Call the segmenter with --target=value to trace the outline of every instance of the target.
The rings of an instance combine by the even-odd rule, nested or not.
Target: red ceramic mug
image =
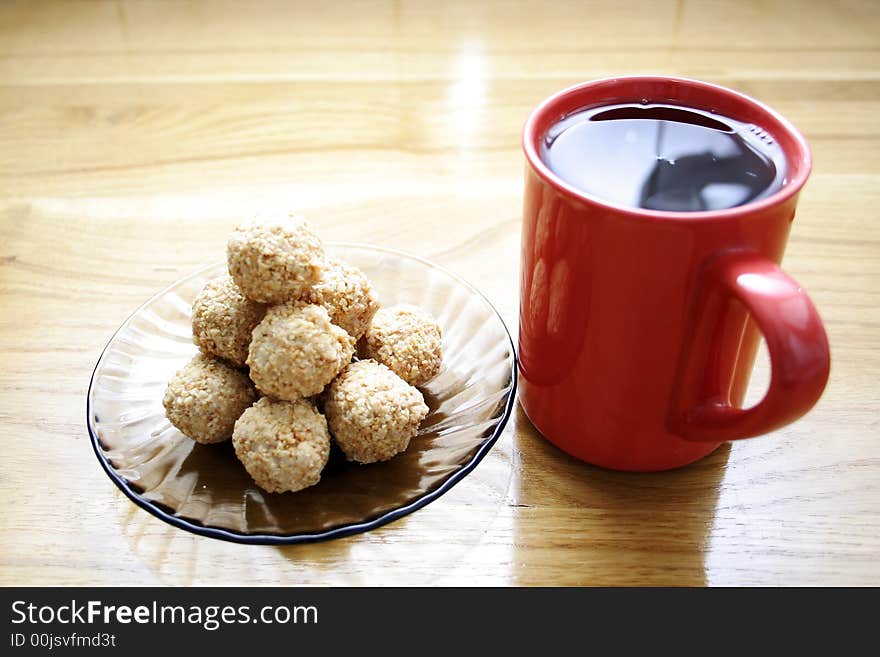
[[[561,449],[589,463],[620,470],[655,471],[686,465],[713,451],[724,441],[750,437],[777,429],[806,413],[820,397],[829,374],[830,358],[826,334],[817,311],[802,288],[779,268],[800,192],[811,170],[811,151],[801,134],[779,114],[743,94],[703,82],[667,77],[624,77],[589,82],[554,94],[535,109],[524,127],[523,146],[527,161],[522,239],[519,343],[520,403],[537,430]],[[783,148],[788,167],[786,184],[769,197],[729,209],[697,212],[667,212],[620,206],[585,194],[556,176],[539,157],[539,145],[549,127],[565,115],[580,108],[645,101],[712,111],[766,129]],[[741,409],[761,333],[765,337],[771,361],[771,379],[764,399],[751,409]]]

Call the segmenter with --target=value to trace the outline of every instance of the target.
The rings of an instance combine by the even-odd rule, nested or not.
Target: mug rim
[[[812,170],[812,154],[806,139],[791,122],[775,110],[746,94],[718,85],[684,77],[656,75],[609,76],[608,77],[582,82],[556,92],[543,100],[530,114],[522,130],[522,146],[527,162],[536,175],[560,193],[588,205],[592,205],[634,218],[654,220],[681,221],[704,221],[739,218],[777,206],[796,196],[804,185]],[[606,86],[616,85],[621,83],[672,84],[698,90],[747,105],[777,124],[789,137],[796,153],[792,154],[785,149],[786,158],[799,164],[792,167],[794,175],[783,187],[765,198],[729,208],[688,212],[645,209],[611,202],[578,189],[565,181],[551,170],[540,157],[536,145],[539,137],[536,133],[544,118],[573,97],[584,95]],[[592,101],[586,98],[581,106],[589,106]],[[613,104],[615,100],[609,99],[607,104]]]

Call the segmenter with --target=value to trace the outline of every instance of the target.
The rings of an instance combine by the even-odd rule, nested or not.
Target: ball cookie
[[[256,391],[246,374],[224,363],[204,354],[198,354],[182,369],[176,373],[168,383],[163,399],[167,417],[171,423],[183,433],[197,442],[205,444],[221,442],[231,436],[235,422],[256,398]]]
[[[192,308],[192,329],[194,342],[203,352],[226,360],[240,367],[245,365],[252,332],[265,315],[265,306],[244,296],[229,274],[225,274],[208,282],[201,292],[197,295]]]
[[[260,391],[274,398],[292,401],[318,394],[351,360],[354,350],[354,340],[347,332],[331,323],[327,310],[323,306],[293,302],[270,307],[259,325],[254,329],[247,359],[251,378]]]
[[[427,382],[440,372],[442,357],[442,344],[440,327],[431,315],[419,307],[403,304],[381,309],[373,317],[371,325],[365,334],[362,351],[363,356],[374,359],[388,367],[408,383],[415,386],[421,385]]]
[[[236,455],[257,485],[269,492],[298,491],[318,483],[322,471],[328,460],[330,449],[330,438],[326,420],[309,401],[301,399],[294,402],[278,401],[265,397],[244,412],[235,424],[232,441]]]
[[[388,460],[407,448],[411,439],[416,435],[420,423],[426,416],[429,410],[420,391],[408,384],[387,367],[372,360],[364,360],[349,364],[330,385],[327,392],[324,408],[331,433],[348,459],[362,463],[370,463]]]
[[[379,307],[372,284],[361,270],[336,258],[328,257],[321,281],[312,288],[307,296],[308,301],[315,304],[323,305],[329,313],[332,323],[344,329],[356,339],[360,338],[366,331]]]
[[[265,303],[279,303],[303,297],[320,279],[323,267],[324,256],[322,243],[308,222],[295,215],[271,215],[250,220],[235,228],[227,243],[227,263],[229,273],[244,295],[255,301]]]

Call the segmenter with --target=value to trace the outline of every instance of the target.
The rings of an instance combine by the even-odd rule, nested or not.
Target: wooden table
[[[13,2],[0,5],[0,435],[0,584],[846,584],[880,584],[880,442],[878,432],[880,344],[880,3],[648,1],[525,3],[379,0],[372,2]],[[190,535],[165,524],[129,503],[103,474],[91,450],[85,427],[85,391],[102,346],[129,312],[157,290],[222,254],[226,233],[238,220],[261,208],[301,208],[325,236],[393,246],[437,261],[481,287],[515,329],[522,170],[518,133],[529,110],[547,94],[578,81],[610,74],[676,73],[724,84],[760,98],[794,120],[812,143],[817,165],[804,194],[784,264],[808,290],[826,321],[833,351],[832,375],[824,397],[808,417],[770,436],[728,446],[689,468],[653,476],[608,472],[576,462],[542,440],[518,409],[492,454],[450,494],[413,515],[373,532],[327,543],[283,548],[241,546]],[[755,399],[768,378],[765,360],[755,374]]]

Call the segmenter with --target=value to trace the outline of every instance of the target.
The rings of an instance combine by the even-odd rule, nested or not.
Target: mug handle
[[[714,442],[746,438],[769,432],[796,420],[814,405],[824,390],[830,370],[830,355],[827,335],[817,311],[804,290],[772,261],[753,252],[729,251],[715,256],[705,269],[695,303],[694,325],[681,361],[671,420],[672,431],[686,440]],[[771,377],[767,392],[759,404],[747,409],[737,408],[730,402],[729,385],[725,386],[720,370],[725,357],[721,352],[723,320],[731,308],[730,298],[738,300],[749,312],[765,338],[771,362]]]

